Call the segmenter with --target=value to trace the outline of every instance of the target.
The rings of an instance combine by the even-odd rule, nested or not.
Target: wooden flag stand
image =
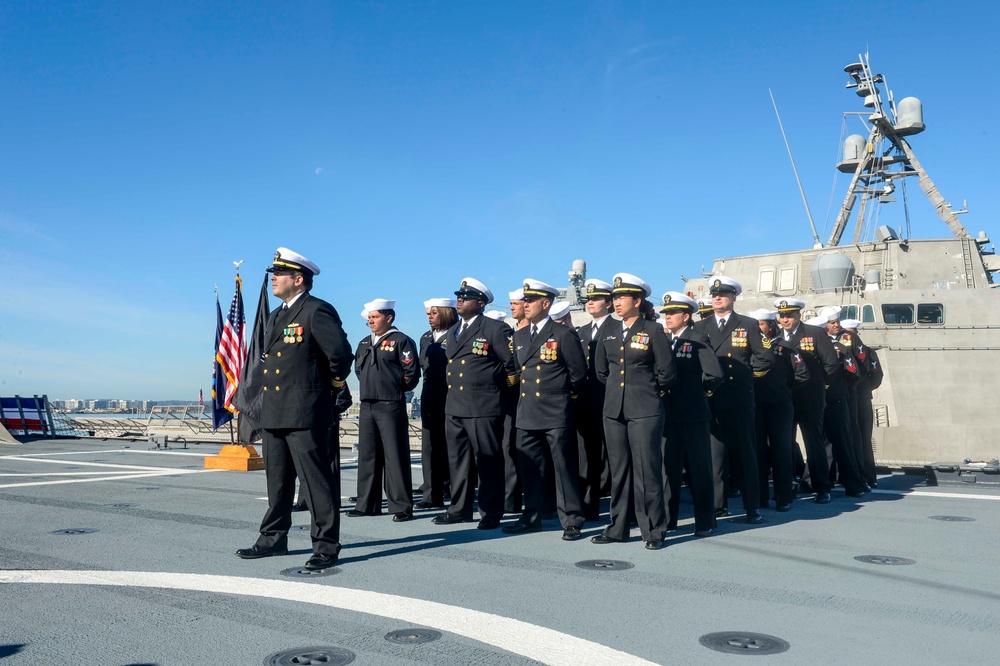
[[[207,469],[219,469],[235,471],[256,471],[264,469],[264,461],[252,445],[244,446],[236,443],[236,438],[233,432],[232,419],[230,422],[231,444],[225,445],[220,451],[218,455],[205,457],[203,466]]]

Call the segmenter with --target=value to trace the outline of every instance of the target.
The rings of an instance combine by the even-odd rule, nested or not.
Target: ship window
[[[759,270],[758,287],[758,293],[774,293],[775,275],[775,268],[770,266],[768,267],[763,267]]]
[[[872,304],[864,304],[862,307],[862,316],[861,321],[864,323],[875,323],[875,313],[874,308]]]
[[[943,308],[942,304],[927,304],[923,303],[917,305],[917,322],[923,324],[944,324]]]
[[[912,304],[884,304],[881,306],[883,319],[886,324],[912,324],[914,321],[914,309]]]
[[[796,291],[796,266],[787,266],[781,268],[779,275],[779,291]]]
[[[841,320],[846,319],[857,319],[857,305],[848,305],[842,306],[841,313]]]

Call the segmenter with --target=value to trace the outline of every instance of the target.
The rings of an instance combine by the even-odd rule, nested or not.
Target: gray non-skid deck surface
[[[308,646],[336,646],[353,651],[359,664],[532,664],[523,643],[548,641],[567,663],[609,663],[579,643],[552,633],[585,639],[635,657],[656,663],[737,663],[744,658],[771,663],[992,663],[999,629],[1000,492],[974,487],[922,488],[917,477],[884,477],[879,491],[857,501],[837,492],[826,507],[801,498],[786,515],[766,509],[764,526],[747,527],[737,516],[722,521],[716,537],[691,538],[690,503],[682,503],[682,525],[661,552],[646,551],[639,540],[607,546],[562,541],[555,520],[541,533],[513,536],[475,530],[475,524],[441,527],[430,523],[435,512],[418,512],[415,520],[397,525],[388,518],[343,518],[340,573],[320,578],[291,579],[278,572],[302,565],[309,554],[308,532],[292,532],[289,556],[243,562],[233,551],[252,544],[265,507],[264,473],[204,471],[201,456],[215,453],[219,446],[194,446],[189,451],[149,452],[145,443],[84,440],[62,440],[0,447],[0,664],[260,664],[272,653]],[[698,643],[702,635],[723,631],[763,633],[786,640],[791,647],[781,654],[744,656],[714,652]],[[72,571],[146,572],[154,583],[101,585],[65,584]],[[550,630],[511,636],[506,650],[475,638],[503,626],[503,617]],[[418,626],[438,629],[443,638],[416,646],[385,641],[388,632]],[[500,616],[492,620],[430,605],[423,623],[396,619],[411,599]],[[248,591],[250,585],[222,578],[223,591],[200,588],[198,576],[156,576],[160,574],[212,574],[267,582],[263,592]],[[324,586],[329,604],[277,598],[286,585]],[[378,600],[371,613],[336,607],[354,591],[399,595]],[[619,571],[581,569],[574,564],[587,559],[624,559],[635,568]],[[860,554],[910,558],[915,564],[890,566],[855,561]],[[353,494],[355,471],[345,450],[344,495]],[[54,535],[53,530],[94,528],[88,535]],[[941,515],[967,517],[973,521],[934,520]],[[294,523],[308,524],[308,514],[296,513]],[[72,482],[54,485],[27,485],[57,480]],[[587,537],[601,526],[586,525]]]

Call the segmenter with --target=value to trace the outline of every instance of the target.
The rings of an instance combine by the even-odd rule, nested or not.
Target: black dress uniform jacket
[[[396,329],[390,329],[373,347],[371,335],[367,336],[359,342],[356,357],[356,371],[360,384],[360,400],[394,401],[405,400],[405,393],[414,389],[419,381],[421,373],[417,347],[412,339]]]
[[[306,293],[301,296],[288,310],[278,309],[271,313],[268,324],[269,334],[264,351],[264,381],[261,418],[261,427],[265,429],[298,429],[311,428],[319,422],[331,423],[334,412],[334,392],[343,388],[345,379],[350,373],[353,356],[339,316],[331,305]]]
[[[427,331],[421,337],[419,344],[419,360],[422,372],[423,382],[421,388],[420,405],[422,425],[426,428],[432,425],[432,421],[436,422],[438,415],[443,419],[447,389],[447,357],[446,348],[449,336],[447,331],[435,342],[432,331]]]
[[[661,326],[655,322],[639,318],[624,333],[620,320],[608,326],[602,340],[598,342],[595,362],[598,379],[605,385],[604,416],[611,418],[622,417],[626,419],[653,417],[662,413],[663,406],[661,398],[677,378],[669,342]]]
[[[715,317],[711,316],[694,324],[695,329],[707,336],[717,356],[724,374],[724,381],[714,393],[711,400],[714,409],[744,408],[753,405],[754,378],[762,376],[770,369],[774,361],[773,356],[764,346],[757,321],[749,317],[733,312],[726,319],[724,330],[719,330]]]
[[[798,405],[808,403],[813,407],[824,408],[826,400],[826,386],[832,384],[837,378],[840,372],[840,361],[836,351],[825,330],[800,322],[795,332],[791,334],[787,341],[788,345],[798,351],[808,370],[808,381],[794,384],[793,399]]]
[[[665,401],[667,408],[667,421],[676,423],[700,421],[709,421],[712,417],[706,392],[711,395],[723,381],[722,370],[708,339],[704,334],[688,326],[672,344],[677,372],[677,382],[666,392]]]
[[[455,339],[464,322],[460,319],[448,332],[449,339],[446,346],[448,365],[447,373],[448,389],[445,414],[458,417],[502,416],[501,395],[503,387],[516,383],[516,372],[511,348],[513,332],[506,323],[478,315],[467,331]]]
[[[514,335],[515,357],[520,367],[520,394],[517,406],[517,428],[525,430],[537,430],[557,428],[571,428],[573,424],[573,404],[586,380],[587,367],[581,344],[574,331],[549,319],[532,341],[530,337],[530,326],[519,330]]]

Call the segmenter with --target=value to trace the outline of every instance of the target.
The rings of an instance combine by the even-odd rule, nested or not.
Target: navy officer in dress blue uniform
[[[757,320],[734,312],[734,304],[743,287],[736,280],[723,276],[715,276],[710,285],[714,315],[698,322],[694,327],[708,337],[724,372],[724,380],[710,400],[713,414],[712,432],[713,468],[715,479],[716,515],[728,515],[727,498],[729,489],[741,488],[747,523],[761,523],[754,417],[755,413],[754,378],[764,376],[773,364],[773,354],[763,344]]]
[[[664,395],[676,379],[676,370],[668,340],[661,326],[656,323],[652,304],[646,298],[651,292],[649,285],[638,276],[620,272],[614,276],[612,294],[616,314],[622,319],[618,325],[611,325],[597,345],[596,365],[598,378],[605,384],[604,425],[612,477],[610,524],[590,541],[600,544],[626,541],[630,535],[629,507],[634,505],[637,522],[647,549],[656,550],[662,548],[668,522],[664,496],[663,461]]]
[[[493,294],[483,283],[468,276],[456,292],[459,320],[448,332],[447,354],[448,360],[448,390],[446,402],[446,426],[451,482],[451,504],[447,511],[431,520],[436,524],[445,525],[473,520],[474,474],[478,472],[479,483],[478,502],[481,519],[476,527],[485,530],[498,528],[504,512],[504,457],[501,444],[503,425],[502,392],[518,382],[512,352],[512,332],[508,324],[483,316],[485,306],[493,301]]]
[[[551,464],[555,490],[555,503],[565,540],[579,540],[584,519],[578,483],[577,447],[573,419],[573,404],[586,378],[586,364],[582,348],[574,330],[551,319],[548,313],[559,290],[541,281],[526,279],[523,288],[525,312],[530,325],[514,333],[514,357],[520,368],[520,392],[517,406],[518,464],[524,489],[524,509],[519,521],[502,529],[506,534],[542,530],[541,517],[549,474],[547,468]]]
[[[278,248],[270,269],[272,294],[283,301],[283,305],[269,315],[263,358],[263,386],[261,419],[268,494],[268,508],[261,525],[259,538],[252,547],[238,550],[237,556],[248,559],[287,554],[287,539],[297,476],[310,511],[313,554],[304,565],[307,570],[319,570],[334,566],[339,555],[340,487],[336,430],[338,396],[348,391],[345,380],[350,371],[353,356],[338,313],[330,304],[310,294],[314,277],[320,273],[319,267],[303,256],[286,248]]]
[[[597,344],[604,336],[609,326],[619,325],[610,314],[613,285],[600,279],[589,279],[585,281],[586,310],[592,320],[576,329],[581,342],[588,368],[587,377],[577,401],[576,419],[581,491],[585,518],[589,521],[597,521],[600,513],[600,499],[610,491],[610,477],[603,426],[604,386],[597,378],[595,365]]]
[[[413,340],[395,328],[395,300],[377,299],[365,304],[371,334],[360,341],[356,353],[355,367],[360,386],[357,499],[355,509],[347,513],[350,517],[380,515],[383,478],[388,506],[394,522],[404,522],[412,517],[412,478],[406,405],[406,392],[414,390],[420,378],[420,367],[417,347]]]
[[[694,511],[696,536],[710,536],[716,527],[710,430],[712,414],[708,398],[723,381],[722,370],[707,337],[694,329],[692,317],[698,306],[693,299],[679,292],[670,291],[663,295],[661,308],[677,371],[677,381],[667,391],[665,397],[666,409],[664,462],[668,482],[667,487],[668,529],[676,529],[679,511],[683,462],[687,461]]]

